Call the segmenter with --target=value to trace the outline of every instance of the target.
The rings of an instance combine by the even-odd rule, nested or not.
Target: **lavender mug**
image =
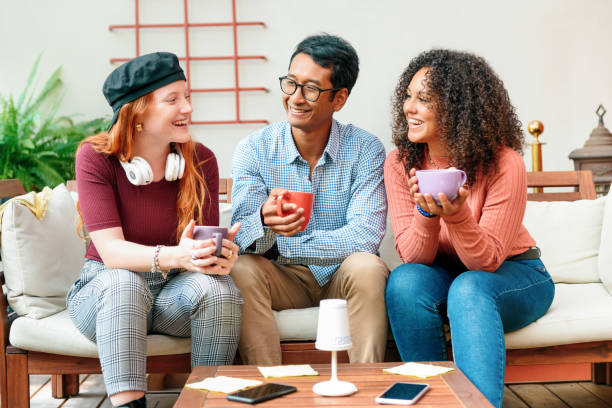
[[[200,240],[215,239],[216,250],[214,254],[216,256],[221,256],[222,246],[222,239],[228,239],[228,228],[224,227],[210,226],[195,226],[193,233],[194,240]]]
[[[459,188],[466,182],[466,174],[463,170],[453,169],[439,169],[435,170],[417,170],[416,175],[418,182],[419,192],[423,194],[430,193],[438,205],[442,205],[437,196],[439,193],[444,193],[448,199],[451,202],[457,197]]]

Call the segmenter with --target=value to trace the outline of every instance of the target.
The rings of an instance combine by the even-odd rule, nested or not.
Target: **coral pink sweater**
[[[384,176],[391,221],[398,253],[405,263],[431,264],[439,254],[460,260],[469,270],[481,270],[493,272],[509,257],[521,253],[534,246],[535,242],[522,223],[525,210],[527,193],[525,167],[522,157],[511,148],[500,149],[497,172],[486,177],[480,175],[470,188],[467,200],[457,213],[447,216],[428,218],[418,213],[415,203],[410,195],[407,182],[408,178],[404,164],[398,161],[399,154],[397,149],[390,153],[385,162]],[[447,159],[442,157],[432,157],[437,165],[448,165]],[[422,165],[423,170],[433,168],[426,160]]]

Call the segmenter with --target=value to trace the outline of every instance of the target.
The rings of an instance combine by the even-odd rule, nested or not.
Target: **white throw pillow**
[[[600,278],[607,290],[612,294],[612,189],[605,199],[605,205],[602,225],[600,249],[598,263],[598,270]]]
[[[17,314],[36,319],[43,318],[65,309],[66,305],[65,299],[67,291],[78,277],[84,263],[85,247],[75,228],[75,219],[77,212],[72,197],[63,184],[54,189],[48,202],[45,214],[41,220],[37,219],[29,208],[14,199],[7,205],[2,218],[1,252],[8,295],[8,302]],[[31,197],[32,193],[20,197]]]
[[[542,202],[528,201],[523,223],[536,242],[537,246],[542,250],[542,260],[555,282],[572,283],[589,283],[600,282],[599,272],[597,264],[601,238],[601,230],[605,200],[602,198],[595,200],[562,201]]]

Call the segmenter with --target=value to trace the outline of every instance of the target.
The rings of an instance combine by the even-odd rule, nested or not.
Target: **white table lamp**
[[[331,370],[331,376],[330,380],[318,383],[313,386],[313,392],[323,396],[344,396],[354,394],[357,390],[356,386],[352,383],[338,380],[337,375],[337,351],[349,349],[352,345],[350,336],[347,307],[347,301],[343,299],[328,299],[320,301],[317,332],[317,338],[315,344],[316,349],[332,351]]]

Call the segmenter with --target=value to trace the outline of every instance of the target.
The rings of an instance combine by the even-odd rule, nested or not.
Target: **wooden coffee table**
[[[289,377],[265,379],[261,375],[256,366],[200,366],[195,368],[187,380],[187,384],[203,380],[208,377],[226,376],[287,384],[297,387],[297,392],[261,403],[256,406],[286,407],[297,408],[302,407],[357,406],[361,407],[372,406],[383,407],[375,402],[375,397],[395,382],[421,382],[430,384],[430,390],[417,402],[416,407],[493,407],[480,392],[452,362],[431,362],[433,364],[455,368],[452,372],[423,380],[413,377],[384,373],[381,369],[396,366],[402,363],[338,364],[338,379],[355,383],[359,392],[347,397],[323,397],[313,393],[312,388],[315,383],[330,379],[330,365],[315,364],[311,365],[320,375],[312,377]],[[248,404],[226,401],[225,394],[201,391],[183,387],[174,408],[211,407],[224,407],[233,406],[246,408]]]

